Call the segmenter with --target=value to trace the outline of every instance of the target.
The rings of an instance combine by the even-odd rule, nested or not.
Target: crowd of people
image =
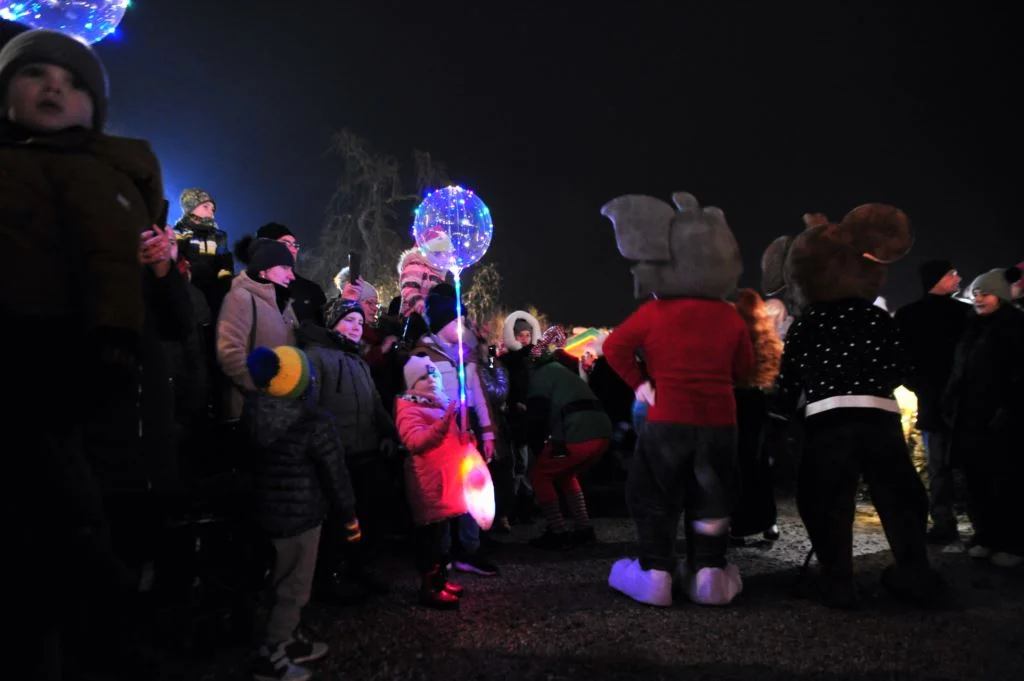
[[[220,514],[245,531],[252,556],[270,556],[247,566],[273,596],[253,669],[254,679],[300,681],[312,675],[303,665],[327,655],[327,646],[304,635],[300,613],[312,597],[340,603],[385,594],[390,588],[374,568],[381,546],[396,539],[411,548],[421,606],[452,611],[466,595],[452,573],[500,576],[485,533],[468,509],[461,468],[470,452],[486,461],[495,487],[496,517],[490,535],[544,519],[530,544],[538,550],[565,550],[598,542],[579,477],[612,450],[636,447],[626,493],[639,534],[640,556],[614,564],[608,583],[635,600],[653,605],[670,604],[677,526],[685,513],[689,596],[698,603],[727,604],[742,590],[738,572],[725,558],[729,541],[778,536],[768,431],[779,422],[803,423],[799,508],[826,575],[821,599],[830,606],[856,607],[850,552],[853,493],[863,472],[900,564],[925,568],[923,517],[907,505],[923,488],[910,467],[902,431],[893,428],[891,390],[902,383],[916,393],[928,455],[933,541],[958,541],[951,470],[963,468],[970,492],[971,556],[1010,568],[1024,563],[1024,540],[1011,489],[1019,473],[1023,383],[1020,266],[982,273],[958,300],[959,278],[952,262],[929,262],[921,269],[925,298],[890,315],[857,296],[816,291],[800,276],[763,288],[790,311],[776,317],[760,292],[738,288],[738,256],[723,218],[682,194],[678,219],[704,227],[710,261],[697,267],[675,257],[672,272],[637,277],[641,308],[612,332],[570,355],[564,330],[517,310],[497,330],[460,315],[455,289],[416,247],[395,262],[400,294],[385,307],[372,283],[342,267],[330,291],[299,274],[302,246],[288,226],[271,221],[232,245],[217,222],[217,200],[203,189],[187,189],[179,198],[181,218],[169,227],[159,163],[147,143],[103,134],[107,88],[104,67],[90,47],[59,33],[32,29],[9,40],[0,53],[0,232],[11,256],[0,274],[8,382],[19,394],[2,419],[24,438],[4,477],[24,595],[20,656],[35,666],[28,678],[60,679],[111,662],[109,649],[143,592],[161,588],[179,567],[161,545],[169,523]],[[627,258],[663,264],[656,247]],[[910,592],[908,571],[891,578],[895,589]],[[786,258],[797,258],[807,242],[786,243]],[[686,274],[715,266],[696,283]],[[868,267],[894,259],[872,253]]]

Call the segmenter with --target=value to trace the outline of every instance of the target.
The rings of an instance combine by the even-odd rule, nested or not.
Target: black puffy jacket
[[[399,440],[394,423],[384,407],[373,380],[369,367],[359,354],[361,347],[337,333],[305,321],[297,333],[299,345],[305,349],[315,379],[310,398],[334,416],[344,446],[347,460],[352,464],[365,462],[379,457],[380,442],[386,439]]]
[[[264,529],[271,538],[284,538],[298,535],[320,524],[331,507],[341,509],[344,521],[354,518],[355,499],[344,458],[343,447],[333,419],[325,410],[302,399],[289,399],[273,397],[263,393],[251,392],[246,394],[242,420],[254,450],[254,477],[253,484],[258,516]]]

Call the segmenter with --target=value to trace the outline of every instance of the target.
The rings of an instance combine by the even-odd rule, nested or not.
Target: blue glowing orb
[[[96,43],[113,33],[117,28],[132,0],[14,0],[0,0],[0,18],[34,27],[59,31],[73,36],[87,43]]]
[[[451,271],[456,274],[480,260],[487,251],[493,235],[493,225],[489,209],[479,197],[470,190],[457,186],[451,186],[430,192],[415,211],[413,234],[420,249],[431,264],[438,269]]]

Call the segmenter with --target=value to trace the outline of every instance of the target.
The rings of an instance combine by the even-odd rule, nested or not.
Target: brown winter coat
[[[59,318],[88,330],[100,327],[139,331],[143,316],[139,254],[140,234],[157,221],[164,197],[159,163],[146,141],[108,136],[76,128],[46,137],[24,139],[8,124],[0,121],[0,243],[4,243],[4,265],[0,270],[0,309],[29,318]]]
[[[219,365],[232,384],[225,407],[225,420],[237,420],[241,416],[243,404],[243,390],[250,391],[256,390],[247,367],[247,357],[254,347],[272,348],[283,345],[295,345],[298,323],[290,301],[283,312],[279,310],[273,284],[254,281],[245,271],[233,279],[231,289],[222,303],[217,324],[216,339],[216,352]],[[252,318],[255,310],[256,319]]]

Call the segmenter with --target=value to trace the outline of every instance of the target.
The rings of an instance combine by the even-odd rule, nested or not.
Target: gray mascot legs
[[[700,521],[724,519],[731,514],[737,461],[737,435],[734,426],[705,428],[647,421],[640,435],[627,484],[627,500],[630,512],[637,526],[641,569],[672,572],[676,566],[675,543],[680,516],[686,515],[688,568],[695,572],[705,567],[723,568],[726,563],[727,532],[714,534],[693,531],[694,524]]]

